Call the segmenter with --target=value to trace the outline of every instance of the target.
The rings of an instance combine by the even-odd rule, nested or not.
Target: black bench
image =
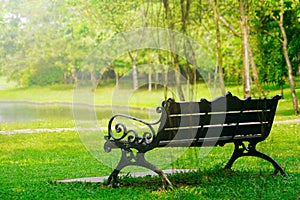
[[[134,117],[122,114],[116,114],[110,120],[108,126],[108,135],[104,137],[106,141],[104,147],[105,151],[109,152],[114,148],[120,148],[122,151],[122,156],[117,166],[108,179],[107,184],[112,183],[113,187],[118,187],[118,175],[121,169],[130,165],[142,166],[158,173],[166,184],[173,185],[161,170],[150,163],[145,159],[144,154],[154,148],[179,147],[222,146],[228,143],[234,143],[235,147],[232,155],[225,168],[230,169],[237,158],[244,156],[255,156],[271,162],[275,170],[276,175],[279,171],[282,175],[286,175],[284,171],[278,163],[269,156],[260,152],[256,149],[256,145],[267,138],[270,132],[274,118],[278,101],[281,97],[279,95],[275,96],[270,99],[255,99],[247,98],[243,100],[231,95],[231,92],[210,102],[205,99],[201,99],[200,102],[175,102],[172,98],[162,102],[162,106],[157,108],[157,112],[162,114],[160,118],[157,122],[150,123]],[[116,118],[126,118],[144,124],[149,130],[144,132],[143,129],[129,129],[122,123],[114,122]],[[157,131],[152,127],[157,124],[159,127]]]

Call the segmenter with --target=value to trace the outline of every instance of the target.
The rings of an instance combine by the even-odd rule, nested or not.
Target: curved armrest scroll
[[[154,122],[147,122],[141,119],[129,115],[118,113],[120,114],[116,114],[109,120],[108,127],[108,135],[104,137],[107,140],[120,141],[126,138],[129,143],[140,144],[145,144],[145,145],[149,144],[153,141],[156,136],[156,133],[153,127],[153,125],[154,125],[158,124],[161,120],[162,115],[159,120]],[[128,129],[125,124],[121,123],[117,123],[114,128],[115,133],[122,133],[119,137],[115,135],[114,134],[112,128],[113,121],[119,117],[121,117],[136,121],[145,125],[149,128],[150,131],[146,131],[141,135],[139,135],[137,131],[132,129]],[[158,113],[162,113],[162,107],[157,107],[156,112]]]

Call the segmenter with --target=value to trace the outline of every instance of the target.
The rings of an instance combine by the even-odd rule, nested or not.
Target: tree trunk
[[[283,91],[283,86],[284,85],[280,84],[281,98],[284,99],[284,91],[283,93],[284,89]]]
[[[166,19],[169,31],[170,30],[172,30],[168,33],[170,33],[170,41],[171,49],[173,53],[173,62],[176,73],[175,76],[176,82],[176,86],[180,101],[184,101],[184,96],[181,85],[181,81],[180,77],[181,73],[179,65],[179,57],[177,53],[176,41],[175,40],[174,34],[172,31],[174,28],[174,24],[172,21],[172,17],[169,5],[169,0],[163,0],[163,4],[165,9]]]
[[[219,64],[218,66],[218,60],[217,58],[216,62],[214,76],[214,80],[213,91],[215,96],[216,92],[216,90],[217,84],[216,86],[217,80],[218,68]]]
[[[195,66],[193,66],[193,69],[192,69],[194,73],[192,74],[194,75],[193,80],[193,85],[192,83],[193,87],[193,99],[191,100],[197,100],[197,71]]]
[[[167,100],[168,96],[168,68],[167,68],[164,74],[164,100]]]
[[[148,81],[148,91],[152,91],[152,74],[151,67],[149,68]]]
[[[137,73],[136,60],[138,54],[138,50],[137,50],[134,58],[130,52],[128,52],[128,54],[131,60],[132,64],[132,74],[133,78],[132,76],[133,84],[133,89],[136,90],[138,89],[138,77]]]
[[[186,40],[184,44],[184,52],[186,60],[186,69],[187,81],[187,87],[189,99],[191,101],[195,100],[197,99],[193,99],[197,96],[196,92],[196,67],[193,65],[196,65],[195,53],[192,45],[190,40]]]
[[[136,90],[138,89],[138,81],[137,68],[136,63],[134,60],[133,67],[133,89]]]
[[[95,91],[97,87],[97,83],[96,74],[94,69],[92,69],[90,73],[90,78],[92,85],[92,91]]]
[[[155,74],[155,90],[159,89],[158,88],[158,86],[159,76],[158,78],[159,75],[157,71]]]
[[[74,81],[75,85],[76,83],[77,85],[78,79],[75,68],[72,68],[71,71],[72,77]]]
[[[249,44],[249,55],[252,68],[252,69],[254,80],[258,94],[259,97],[263,96],[261,95],[265,96],[263,91],[261,89],[259,78],[256,66],[254,59],[254,56],[253,55],[251,46]]]
[[[63,83],[66,84],[67,84],[67,73],[65,71],[63,74],[63,81],[64,79]]]
[[[115,79],[116,83],[115,81],[116,87],[117,88],[119,88],[119,76],[117,72],[115,70]]]
[[[220,87],[222,95],[225,95],[225,87],[223,74],[222,59],[221,39],[221,38],[219,26],[219,16],[218,9],[216,4],[216,0],[211,0],[212,8],[213,6],[214,16],[214,20],[216,31],[217,44],[217,48],[218,72],[220,84]]]
[[[245,10],[246,12],[245,3],[246,2],[241,2],[244,0],[240,0],[240,4],[241,22],[240,26],[241,30],[241,34],[234,29],[232,25],[227,22],[221,15],[219,15],[219,19],[223,24],[225,27],[232,31],[233,34],[238,37],[241,38],[242,42],[242,46],[245,46],[248,47],[248,53],[250,54],[244,56],[245,51],[244,47],[243,48],[243,59],[245,56],[249,57],[251,64],[255,83],[257,88],[258,94],[259,96],[263,95],[264,97],[264,93],[260,85],[256,65],[254,59],[254,58],[251,47],[249,43],[248,34],[249,34],[248,29],[248,25]],[[245,83],[244,79],[245,80],[247,80],[246,84],[246,88],[250,88],[250,77],[250,71],[247,75],[247,71],[249,71],[249,65],[246,65],[246,71],[245,69],[244,60],[243,62],[243,74],[244,72],[243,79],[243,83]],[[244,33],[246,33],[247,39],[245,39],[245,37]],[[245,62],[247,62],[247,58],[245,58]],[[244,89],[245,92],[248,89]],[[246,42],[246,46],[244,42]],[[241,27],[244,26],[244,28]],[[245,77],[249,77],[249,78],[247,78]]]
[[[279,24],[283,37],[283,44],[282,42],[283,47],[283,51],[286,62],[288,69],[288,75],[290,87],[292,95],[292,98],[294,110],[295,115],[298,115],[299,113],[298,103],[295,89],[294,78],[292,74],[292,65],[289,58],[288,54],[288,50],[287,49],[288,43],[286,34],[285,29],[283,25],[283,13],[281,13],[280,18]]]
[[[176,53],[174,56],[174,63],[176,74],[175,72],[176,80],[176,86],[178,94],[180,101],[185,101],[184,93],[183,93],[181,81],[181,73],[179,65],[179,57]]]
[[[249,63],[249,59],[248,32],[248,28],[246,12],[246,6],[247,6],[244,0],[239,0],[240,5],[240,9],[241,19],[240,24],[242,36],[242,41],[243,59],[243,66],[244,84],[244,97],[250,97],[251,93],[250,82],[250,76]]]

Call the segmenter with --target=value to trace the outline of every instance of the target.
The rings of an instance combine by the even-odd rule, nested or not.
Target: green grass
[[[45,128],[49,129],[62,128],[71,128],[75,127],[75,123],[74,120],[56,120],[52,119],[54,120],[42,120],[26,122],[2,122],[1,124],[0,131],[10,131],[24,129],[40,129]]]
[[[285,125],[274,125],[271,134],[268,139],[258,145],[258,149],[271,156],[282,165],[288,175],[287,177],[270,175],[273,171],[271,164],[260,159],[254,158],[241,158],[233,165],[233,171],[221,170],[231,155],[233,146],[229,145],[214,148],[207,156],[201,157],[200,148],[189,148],[179,159],[164,168],[181,168],[198,169],[200,171],[174,175],[168,178],[175,184],[174,189],[164,190],[160,179],[156,177],[134,178],[128,176],[121,179],[121,188],[115,189],[106,186],[100,183],[56,183],[55,180],[108,175],[113,170],[99,162],[86,150],[77,134],[73,132],[28,134],[0,135],[0,199],[234,199],[299,199],[300,186],[299,155],[299,136],[300,124],[287,124]],[[165,159],[161,155],[159,159]]]
[[[203,157],[203,148],[192,148],[181,150],[156,150],[149,152],[149,157],[162,168],[177,168],[198,169],[198,171],[182,174],[177,174],[168,178],[175,184],[174,189],[163,190],[160,178],[156,177],[134,178],[127,176],[121,179],[121,188],[115,189],[106,186],[100,183],[56,183],[55,180],[109,175],[112,170],[108,165],[100,162],[91,155],[85,147],[78,134],[72,131],[56,133],[47,133],[0,135],[0,199],[299,199],[300,188],[299,153],[299,136],[300,124],[274,124],[270,135],[267,140],[258,145],[258,149],[272,157],[281,164],[287,173],[287,177],[270,175],[273,169],[269,162],[255,158],[241,158],[233,165],[233,171],[221,170],[231,155],[233,148],[232,144],[213,148],[207,155]],[[162,89],[150,92],[144,89],[133,92],[128,90],[118,91],[111,86],[97,88],[95,94],[87,89],[75,90],[80,93],[75,99],[80,102],[88,103],[121,105],[139,107],[156,107],[164,97],[164,93]],[[0,92],[0,100],[23,100],[41,102],[58,101],[73,102],[74,91],[73,86],[58,86],[23,88],[16,89],[11,85],[5,85],[4,79],[0,76],[0,85],[9,88]],[[71,120],[51,119],[27,122],[1,123],[0,130],[10,131],[20,129],[75,127],[75,122]],[[299,115],[294,117],[290,89],[286,86],[284,90],[285,98],[279,102],[275,120],[299,119]],[[197,99],[204,97],[211,100],[210,95],[203,85],[198,84]],[[230,86],[226,89],[241,98],[242,88]],[[97,158],[101,158],[103,152],[100,145],[102,141],[93,141],[98,151]],[[281,93],[277,87],[271,86],[268,97]],[[166,166],[166,155],[176,154]],[[116,163],[120,153],[117,149],[113,154]],[[296,91],[300,96],[300,88],[298,83]],[[141,168],[128,168],[128,170],[144,170]],[[173,97],[172,91],[169,91],[168,97]],[[101,121],[101,125],[106,126],[106,122]],[[91,94],[94,99],[86,98]],[[178,152],[182,154],[176,159]],[[99,138],[103,138],[102,134]]]

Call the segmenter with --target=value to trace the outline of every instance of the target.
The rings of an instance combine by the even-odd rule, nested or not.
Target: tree
[[[286,32],[287,27],[293,27],[294,21],[290,21],[283,20],[287,17],[292,14],[290,13],[296,14],[297,10],[299,10],[299,6],[300,6],[298,1],[285,1],[281,0],[277,2],[269,1],[271,0],[267,0],[261,3],[263,8],[269,8],[262,11],[261,18],[265,18],[269,20],[268,22],[271,26],[273,33],[265,29],[262,31],[267,35],[277,39],[280,43],[282,47],[282,51],[287,68],[287,73],[290,87],[291,91],[294,111],[295,115],[299,115],[299,109],[297,95],[296,95],[293,71],[296,71],[297,66],[293,69],[292,63],[290,58],[291,54],[289,52],[289,47],[288,34],[291,34]],[[295,27],[289,32],[295,32],[296,30],[296,34],[294,37],[299,34],[299,28]],[[280,28],[277,32],[271,20]]]
[[[293,103],[294,111],[295,115],[297,115],[299,114],[299,110],[297,97],[296,93],[295,88],[294,78],[292,72],[292,66],[288,53],[288,41],[284,25],[284,21],[283,20],[284,16],[285,8],[283,0],[281,0],[280,3],[280,10],[279,19],[274,16],[273,17],[273,18],[278,24],[280,28],[282,34],[283,40],[281,41],[282,43],[283,51],[285,59],[288,69],[288,76],[291,90]]]
[[[250,8],[249,10],[250,5],[248,1],[249,0],[239,0],[239,10],[240,20],[239,27],[240,31],[237,31],[227,20],[226,21],[222,15],[219,15],[219,18],[224,26],[232,32],[233,34],[241,39],[243,66],[243,75],[244,93],[244,97],[247,97],[251,95],[251,86],[250,67],[250,63],[252,67],[252,71],[259,96],[261,96],[261,87],[259,81],[258,74],[254,58],[250,44],[249,39],[249,33],[250,27],[248,22],[249,20],[249,15],[246,14],[249,13]]]
[[[175,22],[174,15],[171,13],[176,11],[175,10],[170,8],[170,5],[169,0],[163,0],[163,3],[165,12],[165,16],[168,29],[171,30],[170,33],[170,42],[169,42],[171,46],[172,52],[178,52],[177,46],[176,45],[174,33],[172,30],[175,30]],[[181,86],[181,82],[179,60],[179,56],[177,53],[173,53],[172,55],[173,59],[173,64],[176,72],[178,73],[175,74],[176,78],[176,86],[179,97],[180,100],[183,101],[185,100],[184,94]]]
[[[220,82],[220,84],[222,95],[225,95],[225,87],[223,75],[223,64],[221,44],[221,39],[219,23],[219,13],[217,4],[217,0],[210,0],[211,4],[213,8],[214,14],[214,20],[216,32],[217,44],[217,66]]]
[[[91,20],[93,24],[99,24],[99,18],[100,20],[100,24],[105,27],[98,27],[98,29],[111,29],[113,33],[120,34],[124,37],[124,40],[128,40],[123,33],[124,32],[129,31],[133,28],[135,24],[143,24],[145,18],[147,18],[147,12],[148,12],[147,8],[139,10],[140,6],[144,6],[143,2],[139,1],[133,1],[129,2],[123,1],[115,1],[107,3],[107,2],[96,1],[92,1],[88,4],[87,9],[89,14],[86,17]],[[129,51],[128,54],[132,64],[133,82],[133,88],[136,89],[138,88],[138,78],[136,60],[138,56],[138,50],[133,52]],[[92,18],[89,17],[92,16]]]

